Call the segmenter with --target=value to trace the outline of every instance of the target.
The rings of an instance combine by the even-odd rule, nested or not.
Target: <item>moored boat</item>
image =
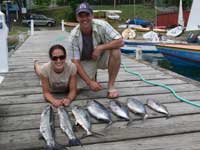
[[[177,44],[160,44],[156,46],[159,51],[160,52],[173,64],[177,66],[185,66],[196,67],[200,67],[200,45],[195,45]],[[200,21],[198,17],[199,17],[198,12],[199,14],[200,2],[199,0],[193,0],[188,23],[186,29],[186,31],[197,30],[199,30]]]
[[[200,67],[200,45],[193,45],[175,44],[158,44],[156,46],[159,52],[163,54],[173,65],[178,66],[187,66],[196,67]]]

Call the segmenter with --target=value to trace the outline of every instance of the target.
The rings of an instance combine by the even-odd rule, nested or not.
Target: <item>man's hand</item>
[[[102,88],[101,84],[95,81],[91,80],[89,83],[89,85],[90,89],[94,91],[98,91],[102,89]]]
[[[102,52],[102,51],[100,46],[96,46],[94,49],[94,50],[92,54],[92,59],[97,60],[100,56]]]
[[[54,107],[58,108],[59,107],[63,105],[63,100],[54,100],[52,103]]]

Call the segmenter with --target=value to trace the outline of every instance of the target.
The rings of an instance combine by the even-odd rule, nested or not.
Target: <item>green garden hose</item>
[[[159,86],[167,89],[172,92],[172,93],[177,99],[181,101],[197,107],[200,107],[200,104],[189,100],[177,95],[175,91],[170,87],[164,84],[154,82],[146,80],[147,79],[143,79],[145,78],[139,73],[128,69],[126,65],[124,63],[120,63],[122,64],[125,71],[133,75],[135,75],[139,77],[140,79],[149,84],[156,85],[154,86]]]

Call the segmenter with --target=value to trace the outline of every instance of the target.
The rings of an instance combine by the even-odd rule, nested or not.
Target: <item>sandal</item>
[[[107,98],[112,99],[118,98],[119,96],[118,90],[116,89],[109,89],[108,91]]]

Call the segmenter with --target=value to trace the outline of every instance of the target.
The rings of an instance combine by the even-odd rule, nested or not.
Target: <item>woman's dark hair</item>
[[[66,56],[66,50],[62,45],[58,44],[54,45],[49,49],[49,57],[52,58],[52,54],[55,49],[59,49],[63,51],[65,58]]]

